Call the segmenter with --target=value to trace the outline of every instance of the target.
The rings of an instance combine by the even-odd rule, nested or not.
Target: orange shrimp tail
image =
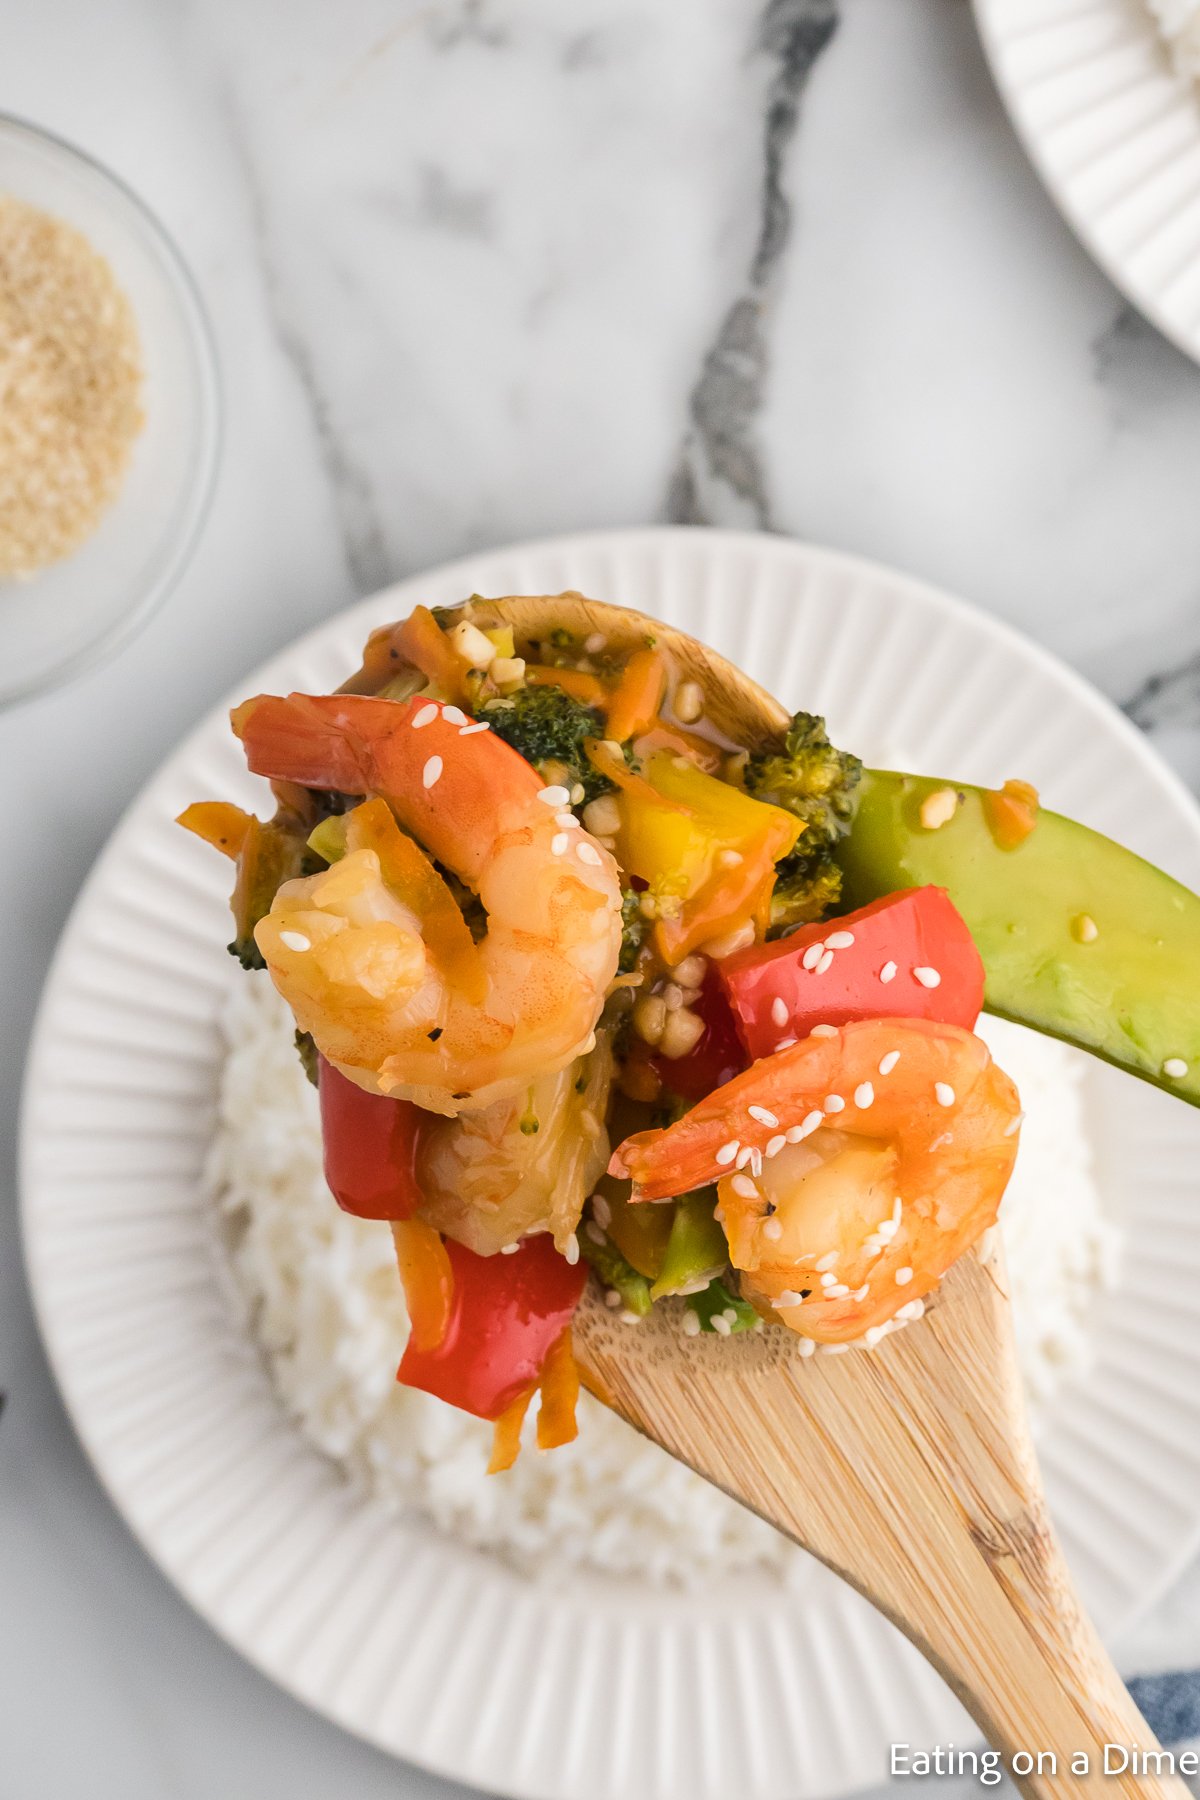
[[[248,700],[231,712],[232,731],[242,741],[251,772],[301,786],[352,793],[366,793],[370,785],[361,748],[341,715],[350,699],[361,705],[387,707],[396,712],[396,703],[365,700],[360,697],[291,695],[287,697],[261,695]]]

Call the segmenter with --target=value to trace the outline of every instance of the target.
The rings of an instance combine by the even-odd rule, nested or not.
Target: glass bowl
[[[211,498],[219,442],[219,399],[216,362],[210,331],[193,279],[164,230],[133,192],[89,157],[41,128],[0,114],[0,191],[46,211],[78,229],[108,261],[133,310],[139,332],[143,370],[142,403],[145,419],[120,490],[95,531],[71,555],[25,578],[0,578],[0,705],[28,696],[93,666],[130,637],[166,596],[192,554]]]

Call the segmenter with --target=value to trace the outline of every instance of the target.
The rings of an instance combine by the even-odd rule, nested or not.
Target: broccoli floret
[[[805,829],[793,853],[778,863],[769,935],[776,936],[796,925],[820,919],[839,902],[842,874],[832,858],[833,849],[849,829],[853,815],[854,794],[862,774],[861,760],[831,745],[822,718],[800,711],[794,717],[781,749],[752,754],[745,769],[746,789],[757,798],[785,809],[803,821]]]
[[[572,783],[583,786],[585,802],[611,790],[612,784],[591,765],[582,749],[585,739],[603,737],[603,717],[597,709],[585,705],[554,685],[527,686],[506,698],[486,703],[482,714],[494,732],[537,768],[553,760],[567,768]]]

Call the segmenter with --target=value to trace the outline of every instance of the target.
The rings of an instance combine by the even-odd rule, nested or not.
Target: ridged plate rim
[[[1200,189],[1193,178],[1190,194],[1176,201],[1172,190],[1183,162],[1200,169],[1200,90],[1175,72],[1146,5],[1136,0],[973,0],[977,23],[993,77],[1018,138],[1050,194],[1084,248],[1126,298],[1185,354],[1200,362]],[[1190,246],[1183,259],[1156,270],[1154,259],[1190,214]],[[1155,130],[1179,138],[1168,156],[1150,152],[1148,166],[1138,169],[1145,142]],[[1105,111],[1135,106],[1139,115],[1124,128],[1105,121]],[[1079,47],[1059,61],[1053,40],[1056,32]],[[1112,34],[1110,74],[1102,70],[1105,34]],[[1096,135],[1093,147],[1072,152],[1089,131]],[[1039,67],[1039,38],[1047,60]]]

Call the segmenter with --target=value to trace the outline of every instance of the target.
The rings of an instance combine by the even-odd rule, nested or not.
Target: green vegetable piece
[[[582,1255],[608,1289],[616,1291],[620,1295],[625,1308],[643,1318],[650,1312],[652,1303],[650,1286],[645,1277],[639,1274],[607,1237],[600,1243],[595,1243],[586,1230],[580,1233],[578,1239]]]
[[[493,700],[484,707],[482,715],[494,733],[508,743],[536,768],[551,760],[562,764],[569,770],[572,782],[582,784],[585,802],[611,790],[612,784],[592,766],[583,749],[585,740],[604,736],[603,715],[595,708],[585,705],[555,685],[527,686],[502,700]]]
[[[1192,1103],[1200,1104],[1200,898],[1146,861],[1078,823],[1042,809],[1030,834],[1016,848],[1002,849],[991,834],[981,788],[894,773],[865,772],[851,831],[836,852],[845,877],[844,904],[851,909],[896,889],[933,884],[946,888],[972,933],[986,968],[985,1009],[1074,1044]],[[921,822],[921,807],[929,796],[948,789],[959,798],[952,817],[932,830]]]
[[[653,1300],[696,1289],[698,1285],[721,1273],[728,1263],[728,1245],[723,1230],[714,1217],[716,1194],[711,1186],[680,1197],[675,1203],[674,1216],[661,1268],[650,1292]]]
[[[341,859],[346,853],[347,820],[345,815],[325,817],[310,832],[307,841],[310,848],[327,863],[331,865]]]
[[[313,1087],[318,1087],[318,1053],[314,1039],[309,1033],[296,1030],[294,1034],[294,1042],[296,1051],[307,1079]]]
[[[820,919],[839,902],[842,877],[832,852],[850,828],[855,792],[863,770],[860,759],[831,745],[823,718],[803,712],[795,713],[781,748],[752,754],[745,769],[745,789],[756,798],[782,808],[804,821],[805,828],[793,852],[779,861],[772,900],[769,936],[774,937],[795,926]]]
[[[702,1331],[713,1332],[717,1330],[713,1318],[722,1317],[731,1334],[759,1328],[759,1316],[749,1304],[731,1294],[722,1281],[713,1279],[704,1291],[691,1297],[687,1303],[699,1319]]]
[[[631,973],[635,968],[643,939],[649,927],[649,921],[645,919],[640,910],[639,895],[631,888],[623,888],[621,913],[622,923],[622,933],[618,967],[619,973]]]

